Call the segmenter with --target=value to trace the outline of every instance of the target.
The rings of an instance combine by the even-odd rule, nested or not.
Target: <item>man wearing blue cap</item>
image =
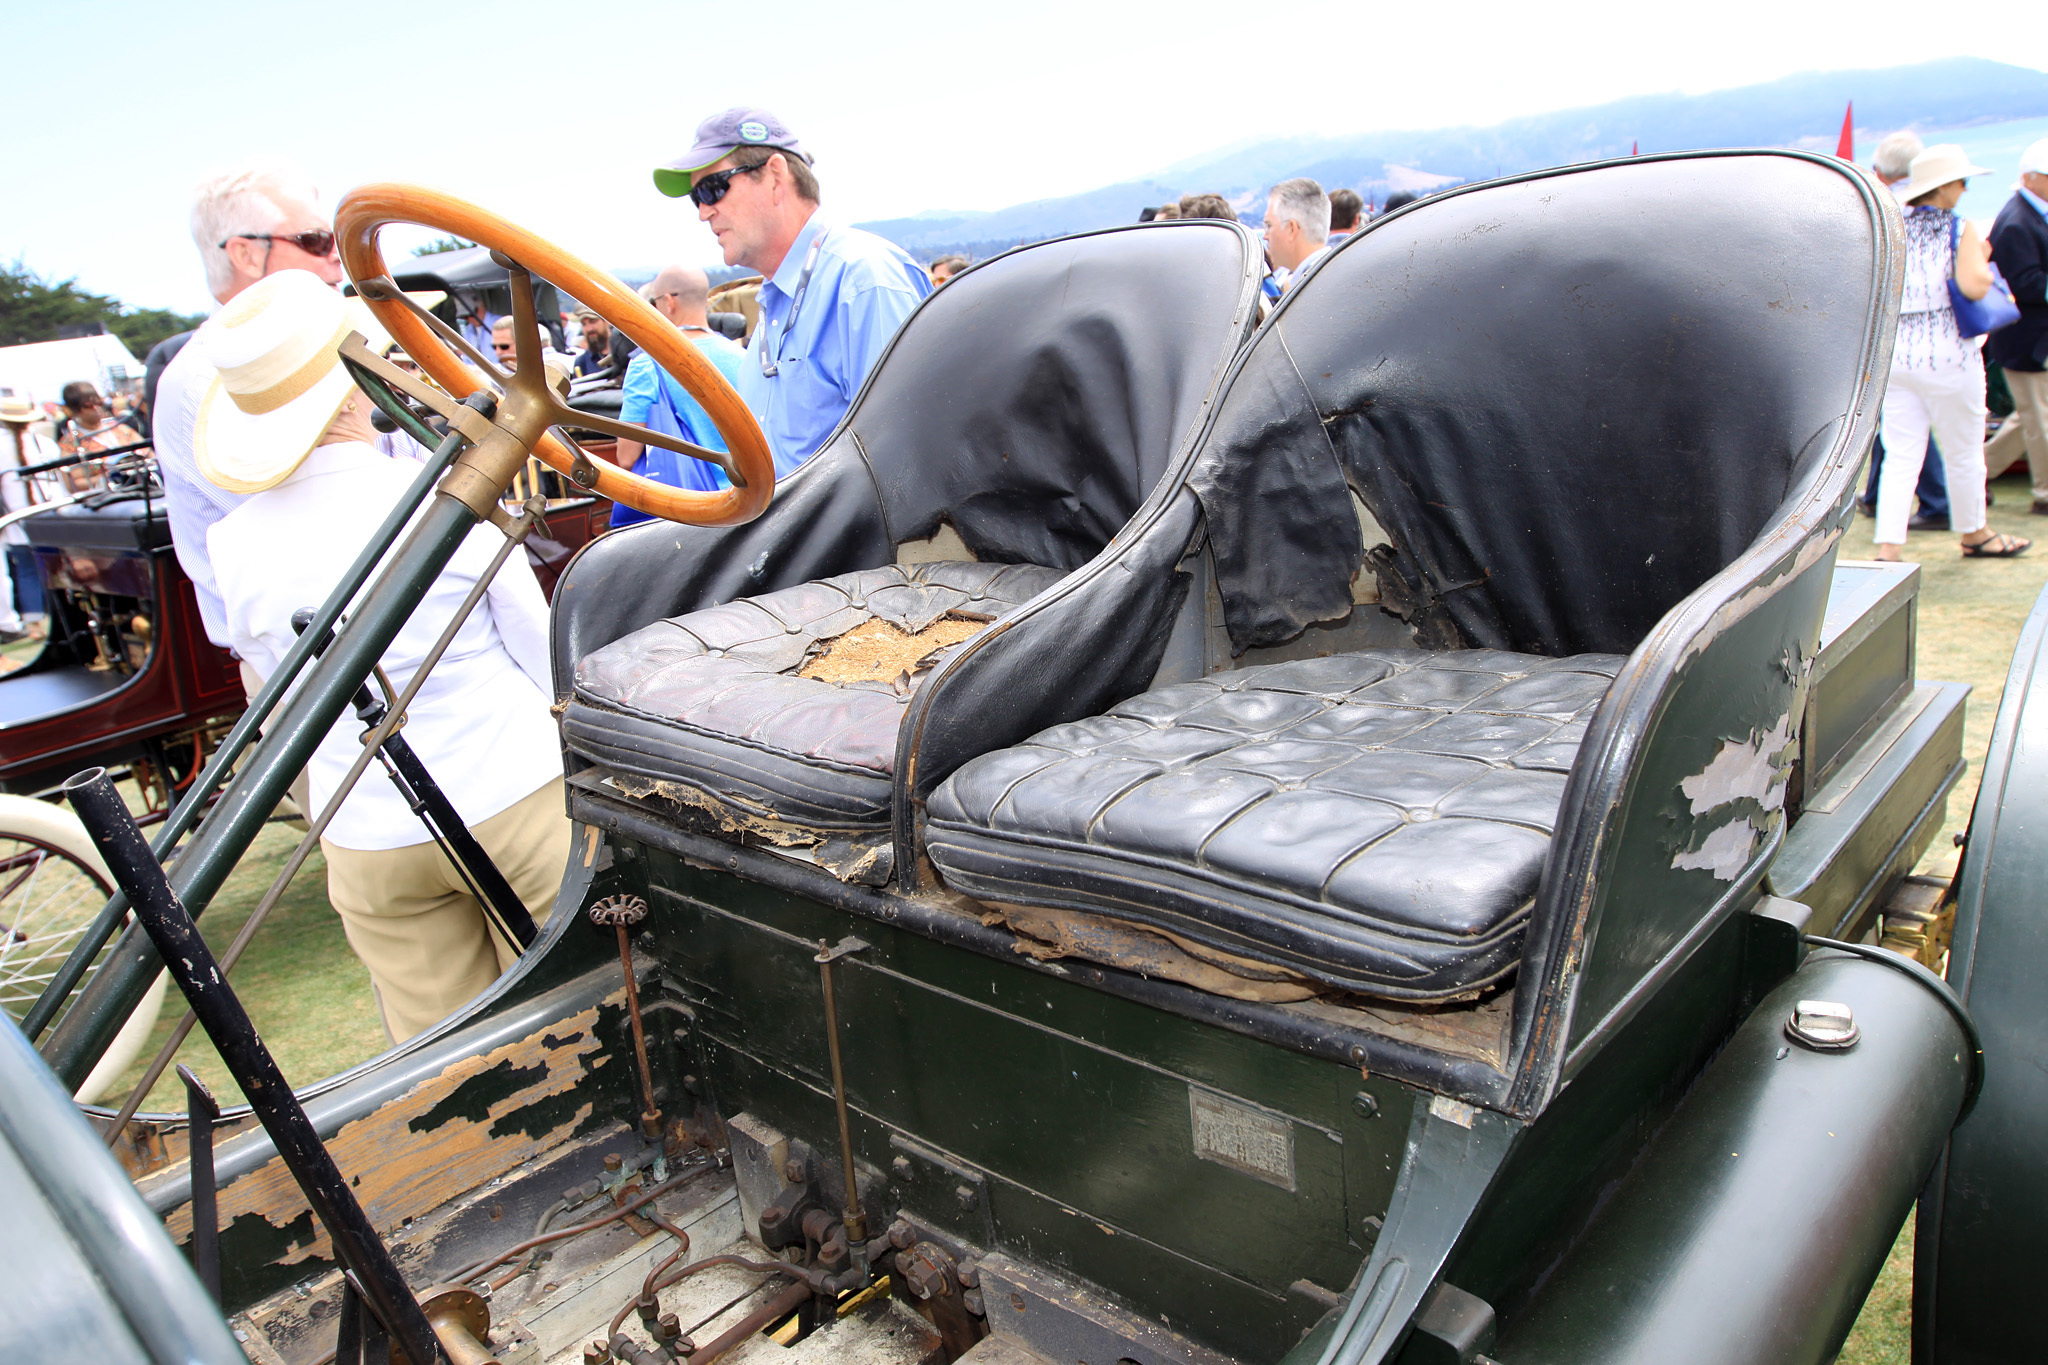
[[[727,264],[750,267],[765,277],[759,296],[761,314],[736,388],[761,423],[781,471],[814,455],[839,422],[897,328],[932,287],[922,269],[901,249],[874,234],[828,222],[818,213],[819,189],[809,155],[781,121],[762,109],[732,108],[704,120],[688,153],[653,173],[656,187],[671,197],[689,197],[720,243]]]

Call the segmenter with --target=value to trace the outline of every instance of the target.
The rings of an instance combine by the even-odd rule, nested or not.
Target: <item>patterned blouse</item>
[[[1976,362],[1976,347],[1961,336],[1946,285],[1952,270],[1951,224],[1955,221],[1951,211],[1925,206],[1905,211],[1906,238],[1904,286],[1897,340],[1892,360],[1893,368],[1923,372],[1942,372],[1963,369]]]

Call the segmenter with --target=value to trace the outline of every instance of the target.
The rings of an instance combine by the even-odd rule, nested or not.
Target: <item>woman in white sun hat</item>
[[[376,450],[370,400],[355,387],[337,352],[350,330],[362,331],[375,348],[387,339],[358,301],[345,299],[310,273],[286,271],[265,278],[229,302],[192,340],[217,373],[200,406],[194,441],[199,472],[224,490],[250,495],[209,529],[207,539],[234,649],[266,678],[295,641],[290,616],[322,602],[419,471]],[[570,834],[551,698],[546,602],[524,556],[510,556],[408,708],[406,738],[538,923],[551,910],[566,863]],[[388,1033],[401,1043],[485,989],[515,957],[412,810],[374,764],[344,801],[323,835],[330,903],[341,916],[351,945],[371,975]],[[502,541],[485,525],[470,534],[381,659],[394,688],[405,687]],[[353,714],[337,723],[308,764],[313,812],[325,811],[361,746]]]
[[[1965,296],[1978,300],[1991,288],[1988,245],[1972,225],[1958,222],[1953,210],[1965,191],[1967,176],[1990,172],[1972,164],[1960,145],[1940,144],[1924,148],[1910,163],[1908,181],[1897,191],[1905,207],[1906,257],[1900,320],[1881,417],[1885,454],[1878,490],[1876,541],[1879,560],[1898,561],[1906,536],[1914,487],[1931,432],[1938,442],[1949,487],[1952,528],[1959,533],[1964,557],[2009,557],[2025,553],[2032,541],[1990,531],[1987,519],[1984,455],[1985,377],[1977,343],[1961,335],[1947,285],[1952,276]]]

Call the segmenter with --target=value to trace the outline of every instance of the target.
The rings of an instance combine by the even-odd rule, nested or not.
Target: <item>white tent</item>
[[[63,385],[78,380],[93,382],[104,394],[117,383],[143,377],[144,366],[115,334],[106,334],[0,348],[0,397],[24,397],[40,404],[59,402]]]

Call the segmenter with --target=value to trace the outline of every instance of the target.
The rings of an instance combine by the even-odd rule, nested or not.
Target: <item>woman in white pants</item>
[[[1960,533],[1964,557],[2009,557],[2026,552],[2032,541],[1988,530],[1984,456],[1985,376],[1976,341],[1962,337],[1947,287],[1951,273],[1967,298],[1982,298],[1991,285],[1988,243],[1967,223],[1956,234],[1954,208],[1964,192],[1968,175],[1988,172],[1972,165],[1959,144],[1938,144],[1914,157],[1900,197],[1906,204],[1906,265],[1899,327],[1881,418],[1886,455],[1879,483],[1876,538],[1878,559],[1896,562],[1905,543],[1914,487],[1931,431],[1938,440],[1950,492],[1951,526]]]

